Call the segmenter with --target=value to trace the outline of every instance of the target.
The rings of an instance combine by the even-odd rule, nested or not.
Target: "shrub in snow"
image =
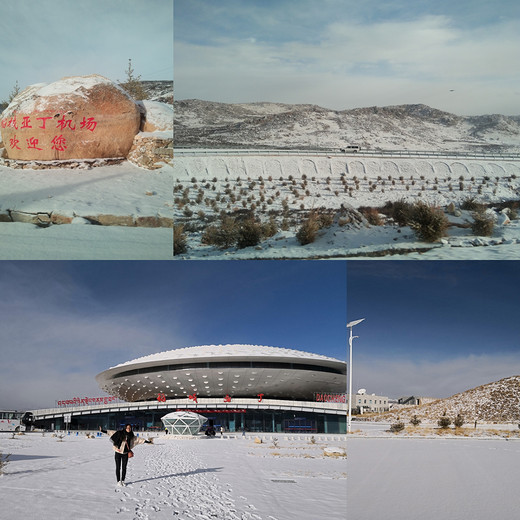
[[[278,234],[278,227],[274,217],[271,216],[268,222],[264,223],[262,226],[262,234],[264,238],[268,238],[274,236],[277,232]]]
[[[360,211],[367,220],[369,224],[375,226],[379,226],[383,225],[383,221],[381,217],[377,208],[360,208]]]
[[[318,221],[318,218],[315,212],[312,212],[306,220],[302,224],[296,235],[298,242],[302,245],[306,245],[314,242],[316,238],[317,233],[320,228]]]
[[[392,202],[387,202],[384,207],[382,211],[395,221],[400,226],[404,226],[408,225],[410,218],[412,213],[413,205],[403,200]]]
[[[471,211],[479,212],[483,212],[485,209],[485,205],[479,202],[473,197],[466,197],[461,204],[461,209]]]
[[[227,216],[223,216],[219,225],[212,225],[207,227],[202,235],[201,242],[208,245],[214,245],[220,249],[226,249],[234,245],[237,239],[238,227],[234,218]]]
[[[403,430],[404,430],[405,426],[403,422],[399,421],[391,425],[389,431],[393,433],[397,433]]]
[[[464,419],[459,412],[454,421],[454,425],[457,429],[458,428],[462,427],[464,423]]]
[[[184,232],[184,227],[181,223],[173,226],[174,248],[173,252],[174,256],[177,255],[183,254],[187,252],[187,238]]]
[[[438,421],[438,426],[444,429],[448,429],[451,424],[451,419],[445,415],[443,415]]]
[[[257,245],[261,241],[262,235],[262,225],[253,218],[252,217],[244,221],[239,224],[237,234],[237,247],[240,249]]]
[[[420,202],[413,206],[410,217],[409,225],[419,239],[428,242],[434,242],[446,234],[449,223],[442,209]]]
[[[418,415],[414,415],[410,422],[414,427],[417,427],[421,422],[421,420],[416,416]]]
[[[477,211],[472,214],[473,220],[471,227],[473,234],[479,236],[492,236],[494,229],[495,221],[492,215],[489,214],[484,211]]]

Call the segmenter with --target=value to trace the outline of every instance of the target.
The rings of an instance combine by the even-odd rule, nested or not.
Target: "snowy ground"
[[[50,434],[33,433],[14,437],[0,433],[0,452],[13,454],[0,481],[2,500],[1,512],[9,512],[9,517],[15,518],[45,511],[45,518],[89,520],[94,519],[157,519],[170,518],[211,520],[314,520],[321,518],[344,520],[346,507],[346,458],[323,457],[323,447],[345,446],[345,436],[317,436],[314,444],[310,442],[310,436],[294,436],[278,435],[278,447],[274,446],[272,435],[264,436],[263,444],[254,444],[254,435],[218,438],[175,439],[162,436],[156,439],[154,445],[140,445],[135,450],[135,457],[129,461],[127,477],[128,486],[119,489],[115,484],[115,467],[113,453],[107,435],[88,440],[84,435],[65,436],[61,442]]]
[[[491,435],[475,438],[451,436],[434,438],[406,437],[383,433],[384,425],[361,426],[362,434],[355,434],[347,440],[348,460],[348,489],[347,517],[362,520],[383,519],[388,520],[436,520],[443,517],[452,520],[487,520],[491,518],[515,518],[518,514],[518,502],[517,483],[520,443],[518,439],[508,440]],[[353,430],[360,426],[353,422]],[[368,428],[370,433],[363,437]]]
[[[173,237],[171,228],[147,228],[112,226],[78,225],[74,224],[41,228],[33,224],[15,223],[0,223],[0,260],[109,260],[113,259],[124,260],[171,260],[173,256]]]
[[[143,170],[126,161],[117,165],[95,167],[91,169],[47,169],[43,170],[15,169],[0,165],[0,216],[15,212],[20,215],[51,214],[75,218],[72,224],[53,225],[45,229],[26,223],[0,223],[0,259],[171,259],[173,239],[171,228],[130,228],[119,226],[98,226],[88,224],[86,217],[105,215],[137,219],[141,217],[172,217],[172,168],[168,166],[152,171]]]
[[[261,155],[257,154],[224,156],[200,152],[200,155],[179,155],[174,161],[174,221],[187,223],[189,252],[179,257],[188,259],[313,258],[371,258],[378,256],[396,259],[520,259],[520,224],[515,220],[504,222],[503,214],[495,212],[496,226],[492,237],[474,237],[466,226],[472,222],[471,212],[448,218],[454,224],[445,240],[434,245],[418,241],[411,230],[393,225],[371,226],[340,225],[337,220],[331,228],[322,230],[313,244],[301,246],[294,237],[300,225],[295,223],[287,230],[281,231],[255,248],[220,250],[201,243],[202,231],[222,210],[230,211],[252,209],[264,220],[273,212],[279,221],[285,206],[290,219],[296,221],[299,215],[319,207],[338,211],[341,206],[359,208],[364,206],[381,207],[388,201],[424,202],[444,208],[452,202],[457,206],[471,197],[480,203],[493,204],[520,199],[520,162],[513,160],[476,159],[447,157],[424,158],[402,157]]]

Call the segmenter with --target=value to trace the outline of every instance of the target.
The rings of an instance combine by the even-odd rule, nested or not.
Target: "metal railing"
[[[520,161],[520,153],[474,152],[431,151],[391,150],[362,150],[355,152],[342,152],[335,150],[306,150],[296,149],[292,150],[276,149],[198,149],[174,148],[174,156],[181,157],[236,156],[311,156],[326,157],[330,158],[335,157],[342,158],[369,157],[382,158],[386,157],[399,158],[429,158],[452,159],[496,160],[503,161]]]

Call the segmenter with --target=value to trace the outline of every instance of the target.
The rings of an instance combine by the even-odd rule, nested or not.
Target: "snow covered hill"
[[[314,105],[295,105],[275,103],[249,103],[227,104],[192,99],[174,102],[176,147],[250,147],[335,149],[354,144],[366,149],[505,152],[520,152],[520,116],[488,115],[463,117],[418,104],[383,107],[371,107],[340,111],[331,110]]]
[[[398,419],[406,423],[415,415],[422,420],[436,422],[444,413],[453,420],[460,413],[467,423],[475,420],[485,422],[512,422],[520,421],[520,376],[513,376],[474,388],[445,399],[440,399],[423,405],[406,407],[380,415],[378,419],[388,421],[394,421]]]
[[[148,95],[148,99],[152,101],[159,101],[164,103],[173,104],[173,81],[141,81],[143,88]]]

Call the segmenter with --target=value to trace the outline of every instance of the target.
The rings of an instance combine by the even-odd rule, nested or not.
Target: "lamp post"
[[[351,401],[352,395],[352,345],[353,339],[359,336],[352,336],[352,328],[356,325],[360,323],[366,319],[364,318],[361,319],[357,320],[347,323],[347,328],[351,329],[350,330],[349,335],[349,362],[348,369],[349,377],[348,400],[349,403],[348,408],[347,429],[347,433],[350,433],[351,429],[351,421],[352,405]]]

